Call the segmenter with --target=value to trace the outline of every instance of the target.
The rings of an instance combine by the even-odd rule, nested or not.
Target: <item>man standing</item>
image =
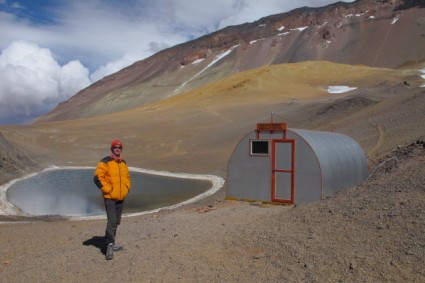
[[[121,155],[123,148],[122,142],[118,140],[114,140],[111,144],[111,155],[104,158],[98,163],[94,176],[94,182],[102,192],[104,200],[107,218],[107,222],[105,234],[106,246],[106,252],[105,256],[106,260],[111,260],[114,256],[114,251],[122,250],[122,247],[115,245],[115,240],[117,227],[120,223],[123,209],[124,200],[127,196],[130,190],[131,184],[128,167],[124,159],[122,159]]]

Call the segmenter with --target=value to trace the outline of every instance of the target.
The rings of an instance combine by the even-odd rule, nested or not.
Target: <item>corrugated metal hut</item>
[[[257,128],[242,139],[237,145],[232,154],[228,167],[227,198],[250,201],[280,202],[295,204],[305,203],[326,198],[336,192],[357,185],[368,177],[367,160],[365,154],[357,142],[345,135],[332,132],[322,132],[287,128],[286,123],[269,123],[257,124]]]

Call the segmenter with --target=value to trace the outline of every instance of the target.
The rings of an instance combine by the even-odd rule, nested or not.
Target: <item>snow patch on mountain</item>
[[[392,24],[394,24],[399,20],[400,16],[395,16],[397,17],[394,17],[391,23]]]
[[[259,39],[250,41],[250,43],[248,44],[253,44],[259,41],[266,40],[266,38],[263,38]]]
[[[229,49],[217,55],[211,63],[209,64],[203,69],[188,80],[186,81],[176,89],[174,90],[173,94],[168,96],[169,97],[170,97],[176,94],[188,83],[197,77],[209,68],[222,59],[228,55],[232,52],[234,48],[238,47],[240,45],[236,45],[234,46],[233,46]]]
[[[308,28],[310,26],[303,26],[305,27],[301,27],[292,29],[290,30],[297,30],[301,32],[302,31]]]
[[[425,69],[421,69],[423,70],[418,70],[422,73],[421,77],[425,80]],[[425,82],[424,84],[420,87],[425,87]]]
[[[329,94],[330,93],[334,94],[338,93],[342,93],[349,92],[349,91],[357,89],[357,87],[341,86],[328,86],[327,90]]]
[[[205,58],[200,58],[202,59],[198,59],[192,62],[191,64],[193,65],[198,64],[205,60]]]

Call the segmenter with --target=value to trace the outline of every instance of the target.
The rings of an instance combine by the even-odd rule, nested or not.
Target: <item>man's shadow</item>
[[[103,236],[93,236],[92,238],[87,240],[83,242],[83,245],[88,246],[93,246],[99,249],[101,253],[105,255],[106,253],[105,237]]]

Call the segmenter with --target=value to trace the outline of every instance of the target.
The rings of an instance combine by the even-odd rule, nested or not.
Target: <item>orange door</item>
[[[295,140],[273,140],[272,145],[272,201],[278,202],[289,203],[294,203],[294,177],[295,145]]]

